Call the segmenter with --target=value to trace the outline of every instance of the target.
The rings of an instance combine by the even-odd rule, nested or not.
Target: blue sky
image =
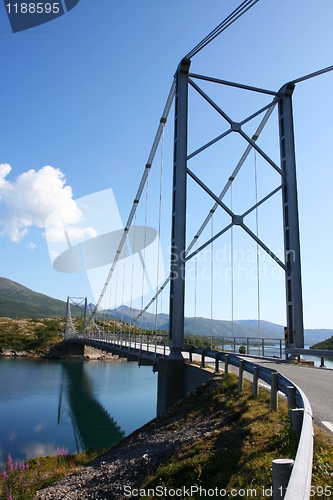
[[[179,60],[241,3],[233,0],[205,0],[139,0],[80,0],[79,4],[67,14],[47,24],[15,34],[11,33],[4,6],[0,4],[1,117],[0,164],[10,165],[11,170],[3,167],[0,187],[1,275],[42,293],[65,300],[67,295],[92,297],[86,274],[68,274],[56,272],[52,266],[44,234],[44,222],[61,197],[74,200],[109,188],[113,189],[122,222],[126,222]],[[325,67],[332,65],[333,43],[332,27],[333,7],[331,0],[260,0],[254,7],[193,59],[191,67],[192,72],[270,89],[277,90],[286,82]],[[333,72],[297,85],[293,96],[300,214],[305,326],[309,328],[333,328],[332,305],[332,186]],[[213,310],[210,305],[212,289],[207,280],[196,286],[189,278],[186,314],[231,319],[231,282],[224,278],[230,240],[230,234],[214,245],[214,252],[220,251],[223,271],[216,275],[213,287]],[[242,268],[243,278],[234,280],[234,318],[257,318],[257,282],[249,275],[255,268],[255,245],[238,232],[234,230],[234,248],[239,251],[235,264]],[[284,324],[284,281],[275,265],[260,253],[263,267],[260,284],[261,318]],[[237,139],[230,141],[231,153],[217,148],[192,166],[218,194],[222,188],[224,167],[232,168],[245,146]],[[190,147],[203,143],[210,134],[219,130],[220,122],[194,95],[190,110]],[[162,245],[166,260],[170,231],[170,188],[172,125],[172,110],[165,132]],[[277,252],[281,251],[280,198],[275,199],[259,212],[259,234]],[[189,241],[213,203],[189,183],[188,236]],[[233,192],[233,205],[241,210],[254,200],[253,166],[255,161],[253,153]],[[248,104],[241,93],[228,90],[220,97],[214,89],[216,97],[235,120],[240,120],[257,105],[256,98]],[[158,151],[155,170],[149,185],[152,211],[148,224],[157,229],[157,210],[158,175],[161,159]],[[259,195],[264,195],[270,186],[276,186],[277,178],[257,157]],[[278,159],[276,136],[276,116],[265,136],[267,148]],[[26,194],[33,182],[39,196]],[[144,207],[140,207],[137,221],[144,219]],[[214,230],[224,221],[222,216],[214,221]],[[202,265],[210,266],[208,253]],[[166,311],[167,297],[159,307]]]

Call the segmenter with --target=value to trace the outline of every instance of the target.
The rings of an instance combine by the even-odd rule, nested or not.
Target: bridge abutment
[[[203,369],[198,366],[190,364],[183,359],[160,358],[158,364],[158,383],[157,406],[157,415],[158,415],[169,409],[175,403],[186,396],[200,385],[211,378],[216,377],[216,373],[206,369]]]
[[[85,348],[84,344],[77,343],[73,342],[67,341],[63,343],[63,355],[70,356],[84,356],[85,354]]]
[[[158,374],[158,383],[157,406],[157,415],[161,414],[185,396],[185,386],[184,382],[185,378],[185,359],[165,359],[161,358],[159,361]]]

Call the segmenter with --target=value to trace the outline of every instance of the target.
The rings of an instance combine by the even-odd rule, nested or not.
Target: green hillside
[[[232,322],[227,320],[218,320],[200,317],[184,317],[184,332],[190,334],[194,334],[194,331],[197,335],[210,336],[231,337],[231,336],[247,338],[248,337],[258,338],[258,324],[257,320],[241,320]],[[135,323],[138,327],[142,322],[142,327],[149,330],[153,330],[156,328],[160,330],[168,330],[169,326],[169,318],[168,314],[163,313],[156,315],[145,311]],[[98,317],[102,318],[109,315],[130,323],[140,314],[140,310],[124,306],[112,310],[99,311]],[[267,321],[260,321],[260,338],[283,338],[283,326],[274,324]]]
[[[42,318],[57,317],[64,318],[66,313],[66,303],[61,301],[33,291],[14,281],[4,278],[0,278],[0,317],[6,317],[15,319],[30,318]],[[258,320],[237,320],[233,322],[225,320],[213,320],[199,317],[195,318],[185,317],[184,333],[209,336],[211,335],[225,337],[258,337]],[[305,331],[305,343],[315,348],[333,349],[333,329],[314,329]],[[169,324],[169,314],[161,313],[156,316],[146,311],[135,324],[146,330],[168,330]],[[116,319],[130,323],[139,315],[139,310],[125,306],[121,306],[116,309],[98,311],[97,318],[111,320]],[[283,338],[283,326],[266,321],[260,320],[260,338]],[[90,310],[94,307],[91,303]]]
[[[333,350],[333,336],[321,342],[315,344],[311,346],[311,349],[320,349],[329,350]]]
[[[35,292],[14,281],[4,278],[0,278],[0,316],[17,319],[26,318],[65,317],[66,311],[66,303],[62,301],[52,298],[40,293]]]
[[[260,329],[258,329],[258,320],[236,320],[233,322],[226,320],[219,320],[200,317],[184,317],[184,329],[185,333],[207,336],[230,337],[234,336],[240,338],[245,338],[249,337],[256,338],[258,337],[271,339],[284,338],[283,326],[278,324],[263,320],[260,321]],[[167,331],[169,327],[169,315],[164,313],[156,315],[145,311],[135,323],[138,327],[142,324],[143,329],[152,330],[156,329]],[[126,306],[121,306],[116,309],[108,310],[102,310],[98,312],[98,318],[103,319],[106,317],[111,319],[116,318],[126,322],[133,323],[133,319],[137,318],[140,313],[138,309],[131,308]],[[333,329],[305,329],[305,345],[311,345],[320,342],[329,337],[333,334]]]
[[[212,336],[230,337],[234,336],[248,338],[246,337],[258,338],[259,335],[258,330],[258,323],[256,320],[250,321],[242,320],[233,322],[226,320],[212,320],[200,317],[195,318],[185,318],[185,324],[184,329],[186,333],[191,333],[196,332],[201,335],[207,336],[214,335]],[[276,328],[277,325],[264,321],[260,322],[260,338],[283,338],[283,327]]]

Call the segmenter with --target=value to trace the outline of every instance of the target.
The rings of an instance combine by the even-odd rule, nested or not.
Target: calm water
[[[278,359],[280,356],[280,344],[270,345],[267,343],[265,346],[265,356],[277,357]],[[321,364],[321,358],[317,356],[311,356],[307,354],[304,356],[306,360],[314,362],[314,366],[319,367]],[[254,356],[261,355],[262,349],[261,351],[261,346],[257,345],[250,345],[250,354]],[[333,369],[333,358],[325,358],[324,362],[326,368]],[[233,349],[233,344],[225,344],[224,349],[232,351]],[[282,350],[282,359],[285,359],[284,350],[284,344]],[[236,353],[238,353],[239,345],[236,345]],[[305,345],[305,348],[310,348],[310,345]],[[246,345],[246,343],[243,344]]]
[[[306,360],[313,361],[315,366],[319,367],[321,364],[321,358],[316,356],[312,356],[306,355],[305,358]],[[333,369],[333,358],[325,358],[324,360],[325,366],[326,368]],[[311,346],[306,346],[304,347],[308,348]]]
[[[115,362],[95,362],[40,360],[0,358],[0,466],[4,462],[8,453],[16,460],[46,455],[54,455],[58,447],[65,447],[69,453],[76,453],[86,449],[96,449],[109,447],[131,432],[156,416],[157,384],[157,374],[153,373],[151,367],[138,367],[137,363]]]

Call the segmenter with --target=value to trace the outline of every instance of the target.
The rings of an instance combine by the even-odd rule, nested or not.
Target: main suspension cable
[[[144,295],[145,279],[146,272],[145,263],[146,244],[147,236],[147,228],[148,214],[149,192],[149,185],[148,180],[147,178],[146,187],[145,209],[144,230],[144,241],[143,248],[142,269],[142,280],[141,301],[141,312],[143,309],[143,299]],[[141,319],[140,330],[140,334],[142,337],[142,316]]]
[[[218,36],[232,24],[260,0],[244,0],[237,9],[236,9],[210,33],[185,56],[186,59],[190,59],[199,52]],[[142,315],[150,306],[169,282],[171,278],[170,274],[163,284],[151,300],[135,319],[136,322]],[[205,226],[201,228],[202,232],[204,228],[208,223],[211,217],[210,213],[204,223]],[[186,253],[188,253],[198,237],[197,234],[189,248],[187,249]],[[272,108],[267,111],[267,121],[272,111]],[[246,156],[247,156],[252,148],[252,145],[248,149]],[[175,94],[175,80],[173,81],[174,86],[173,95]],[[227,191],[230,186],[228,186],[225,192]],[[221,194],[222,198],[225,193]],[[265,127],[263,123],[262,128]],[[215,209],[216,211],[217,203]],[[260,129],[260,125],[258,129]]]
[[[132,261],[131,283],[131,300],[130,298],[131,323],[134,325],[132,313],[133,296],[134,278],[134,265],[135,261],[136,245],[136,230],[137,226],[136,223],[137,213],[136,211],[134,218],[134,231],[133,244],[131,249]]]
[[[232,24],[248,10],[260,0],[244,0],[244,2],[236,9],[210,33],[198,44],[184,57],[190,59],[198,53]]]
[[[128,231],[131,225],[146,182],[163,132],[164,126],[166,122],[174,99],[176,87],[175,78],[172,83],[171,87],[155,137],[139,186],[138,190],[131,209],[126,225],[111,267],[99,298],[92,313],[92,317],[94,316],[99,306],[108,286],[120,255],[125,242]]]
[[[220,194],[219,199],[222,200],[230,188],[232,180],[230,179],[234,179],[240,170],[253,148],[253,147],[250,143],[246,148],[241,158],[235,168],[232,174]],[[185,256],[189,254],[190,251],[196,243],[211,219],[212,215],[212,211],[215,211],[219,206],[217,202],[215,203],[189,245],[186,250]],[[269,119],[274,109],[275,109],[276,103],[273,102],[271,107],[267,110],[258,127],[255,132],[255,137],[258,138],[263,130]],[[134,321],[137,321],[144,312],[145,312],[164,289],[171,280],[171,273],[166,279],[154,296],[149,302],[145,308],[137,315]]]

